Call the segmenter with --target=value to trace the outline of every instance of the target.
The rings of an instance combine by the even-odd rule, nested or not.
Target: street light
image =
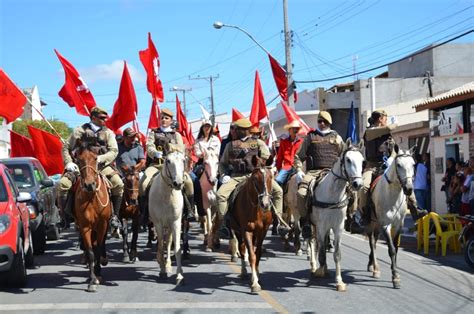
[[[220,29],[224,27],[234,28],[239,30],[246,34],[249,38],[253,41],[263,50],[268,54],[270,54],[252,35],[244,29],[240,27],[235,25],[225,24],[224,23],[220,21],[216,21],[213,25],[215,29]]]
[[[183,92],[183,108],[185,116],[187,115],[186,106],[186,102],[185,95],[186,91],[190,91],[193,89],[191,88],[184,88],[176,86],[174,86],[169,90],[172,91],[179,91]]]

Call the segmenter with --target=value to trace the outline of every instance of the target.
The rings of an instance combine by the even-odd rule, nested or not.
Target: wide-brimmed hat
[[[212,125],[212,121],[208,119],[203,119],[202,122],[202,126],[207,125],[213,126]]]
[[[251,133],[260,133],[261,131],[261,127],[260,129],[259,125],[253,125],[252,127],[251,125],[250,132]]]
[[[126,137],[133,137],[137,135],[137,132],[135,131],[130,127],[126,128],[123,132],[123,136]]]
[[[235,126],[239,128],[243,128],[246,129],[251,127],[252,125],[252,124],[248,118],[242,118],[236,121],[235,122]]]
[[[293,121],[285,125],[284,128],[285,130],[289,130],[291,128],[301,128],[301,127],[300,123],[296,120],[293,120]]]
[[[90,115],[93,116],[97,116],[104,115],[108,116],[108,114],[106,110],[97,106],[95,108],[94,106],[90,112]]]
[[[169,117],[173,118],[174,114],[173,113],[170,109],[166,108],[162,108],[160,113],[163,115],[169,116]]]
[[[326,121],[330,124],[332,124],[332,118],[329,112],[325,111],[320,111],[318,117],[318,119],[322,119]]]

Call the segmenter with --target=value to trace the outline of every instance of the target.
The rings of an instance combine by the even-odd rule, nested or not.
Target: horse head
[[[124,180],[124,195],[125,201],[129,204],[134,205],[138,205],[139,189],[139,175],[138,171],[136,171],[134,166],[130,167],[125,168],[127,169],[123,169],[124,177],[123,182]]]
[[[178,149],[170,148],[169,152],[166,156],[164,163],[162,171],[163,175],[169,180],[172,187],[177,190],[181,190],[183,186],[184,182],[185,162],[185,157],[183,153]]]
[[[218,152],[217,152],[212,148],[208,148],[210,149],[203,149],[203,158],[204,170],[206,177],[210,184],[214,186],[217,182],[219,159]]]
[[[96,137],[86,132],[85,132],[81,139],[77,141],[77,145],[79,148],[76,155],[77,162],[80,170],[81,182],[82,188],[90,192],[95,192],[98,187],[98,179],[99,173],[98,166],[97,157],[99,153],[99,146]]]
[[[256,156],[252,156],[252,164],[254,167],[250,179],[253,181],[255,189],[258,195],[258,203],[259,207],[265,210],[269,209],[272,203],[271,191],[272,187],[273,173],[270,169],[266,167],[266,160]]]
[[[395,174],[397,179],[401,186],[405,195],[411,195],[413,191],[413,182],[415,161],[412,155],[414,148],[404,151],[395,144],[394,146],[394,150],[391,157],[393,160],[389,167],[387,171],[387,175],[391,175]]]
[[[341,173],[349,183],[354,190],[358,190],[363,186],[362,177],[363,164],[364,158],[362,152],[364,145],[363,139],[358,145],[353,145],[350,138],[345,142],[345,147],[342,153],[341,162],[340,160],[341,168]]]

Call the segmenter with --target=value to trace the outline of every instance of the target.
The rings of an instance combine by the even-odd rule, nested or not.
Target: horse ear
[[[352,141],[350,137],[348,138],[347,139],[345,143],[346,145],[346,148],[351,146],[352,145]]]
[[[400,149],[397,143],[396,145],[395,143],[394,147],[394,151],[397,155],[399,153]]]
[[[359,148],[362,152],[365,146],[364,140],[362,139],[361,139],[358,145]]]
[[[409,150],[410,155],[414,155],[415,150],[416,152],[417,146],[416,144],[412,146]]]

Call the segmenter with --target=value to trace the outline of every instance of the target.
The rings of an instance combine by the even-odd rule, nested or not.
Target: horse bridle
[[[95,181],[98,181],[98,183],[95,191],[93,192],[96,192],[100,190],[102,181],[100,178],[100,174],[96,166],[96,168],[95,168],[89,165],[85,165],[78,170],[80,171],[81,173],[83,169],[87,168],[91,168],[95,173],[96,174]],[[110,197],[107,197],[107,200],[105,204],[104,204],[98,196],[98,193],[94,193],[95,197],[97,197],[98,201],[103,208],[104,208],[108,205],[110,201]],[[79,178],[82,190],[83,189],[85,189],[84,184],[84,180],[82,176],[79,177]]]
[[[349,176],[345,164],[345,158],[348,152],[351,151],[361,152],[360,149],[359,149],[354,146],[350,146],[350,147],[346,149],[343,153],[341,158],[339,161],[339,165],[340,171],[343,175],[344,176],[339,175],[334,172],[333,168],[331,168],[331,173],[338,179],[343,180],[350,183],[354,181],[355,179],[362,178],[361,176]]]
[[[209,184],[212,186],[216,185],[217,181],[216,179],[212,180],[211,181],[210,176],[205,166],[204,167],[204,172],[206,176],[206,178]]]
[[[398,172],[396,165],[395,166],[395,172],[398,180],[403,189],[405,188],[407,180],[410,179],[414,178],[412,177],[405,177],[403,181]],[[398,158],[403,157],[408,157],[412,158],[414,157],[409,154],[404,153],[402,154],[396,155],[392,163],[395,163]],[[385,178],[389,184],[390,184],[394,183],[388,177],[386,172],[385,171],[384,176]]]
[[[161,171],[161,175],[164,181],[169,187],[173,189],[180,190],[182,189],[182,183],[181,186],[176,187],[171,183],[172,181],[171,173],[168,167],[166,162],[165,162],[163,167],[165,170],[166,171]],[[166,175],[163,175],[164,172],[166,172]],[[168,178],[169,182],[167,182],[166,178],[167,180]]]
[[[260,192],[258,188],[258,183],[254,177],[252,177],[252,181],[256,190],[258,194],[258,204],[254,204],[259,206],[259,207],[263,209],[266,207],[263,205],[263,201],[264,197],[268,197],[270,201],[270,207],[272,202],[271,198],[271,194],[267,192],[267,181],[266,174],[267,176],[266,169],[264,168],[257,168],[254,170],[258,170],[262,172],[264,186],[263,184],[263,189],[262,193],[258,193]]]

